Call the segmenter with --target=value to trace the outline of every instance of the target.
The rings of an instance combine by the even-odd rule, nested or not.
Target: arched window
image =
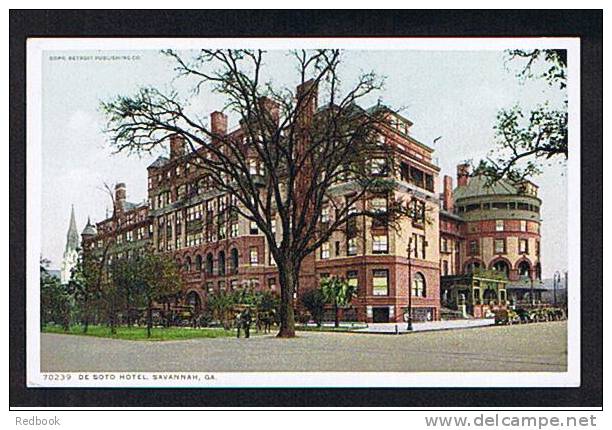
[[[481,267],[480,263],[475,261],[476,262],[467,263],[465,266],[465,273],[468,274],[472,274],[475,270],[480,268]]]
[[[518,268],[518,273],[521,278],[529,278],[530,276],[530,270],[531,268],[529,262],[525,261],[523,261],[519,263]]]
[[[425,280],[424,276],[420,273],[416,273],[413,278],[412,294],[416,297],[425,297],[426,295],[426,287]]]
[[[225,252],[223,251],[219,251],[218,256],[218,274],[221,276],[225,275],[225,264],[226,266],[225,257]]]
[[[230,261],[231,269],[233,273],[237,273],[239,265],[239,258],[238,251],[236,248],[232,248],[230,252]]]
[[[208,275],[212,275],[213,273],[213,257],[212,253],[208,253],[206,257],[206,272]]]
[[[200,272],[202,269],[202,259],[201,255],[197,254],[196,257],[195,261],[196,271]]]
[[[192,264],[191,257],[187,256],[185,260],[184,267],[185,271],[190,272],[191,270]]]
[[[193,310],[196,314],[200,312],[201,308],[201,301],[199,296],[196,292],[192,291],[187,295],[186,300],[187,304],[192,307]]]
[[[497,272],[503,273],[507,278],[509,274],[509,268],[508,264],[504,261],[503,260],[499,260],[493,265],[493,269]]]

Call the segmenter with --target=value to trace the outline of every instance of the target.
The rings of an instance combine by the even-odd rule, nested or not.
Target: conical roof
[[[95,236],[97,233],[95,226],[91,224],[90,218],[88,217],[87,223],[81,234],[83,235],[81,236]]]
[[[491,195],[515,195],[520,194],[516,186],[512,185],[508,180],[502,179],[491,184],[487,180],[484,176],[477,176],[470,177],[466,185],[456,187],[453,193],[456,200],[473,197],[477,197]]]
[[[79,236],[76,224],[73,204],[71,208],[71,213],[68,232],[67,233],[66,251],[73,250],[77,250],[79,246]]]

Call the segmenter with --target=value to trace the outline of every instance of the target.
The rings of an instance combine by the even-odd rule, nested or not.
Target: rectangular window
[[[320,220],[321,218],[321,223],[328,223],[329,221],[329,208],[328,206],[324,206],[321,211],[321,215]]]
[[[377,198],[372,198],[370,202],[372,212],[379,213],[383,213],[387,212],[387,199],[384,197],[375,197]]]
[[[478,253],[478,242],[475,240],[471,240],[469,243],[469,255],[477,255]]]
[[[271,225],[270,223],[271,233],[274,235],[276,235],[276,219],[271,219]]]
[[[352,256],[356,255],[357,253],[357,238],[349,238],[347,242],[347,255]]]
[[[496,231],[504,231],[504,220],[496,220]]]
[[[347,274],[347,281],[348,285],[355,287],[355,291],[357,291],[359,286],[358,277],[358,271],[348,271]]]
[[[506,244],[505,239],[495,239],[494,244],[495,253],[498,254],[505,254],[506,252]]]
[[[270,277],[272,278],[268,278],[268,288],[273,291],[277,290],[276,289],[276,278],[274,277]]]
[[[442,263],[442,272],[443,276],[447,276],[449,273],[449,267],[448,262],[447,260],[443,260]]]
[[[233,237],[237,237],[239,233],[239,226],[238,222],[232,222],[230,226],[230,236]]]
[[[413,233],[411,237],[411,240],[409,244],[409,251],[412,258],[418,258],[418,251],[419,235],[415,233]]]
[[[381,254],[384,253],[388,253],[388,237],[385,233],[384,235],[374,235],[373,238],[373,253]]]
[[[254,221],[250,221],[249,234],[254,235],[255,235],[259,234],[259,230],[256,222]]]
[[[373,270],[373,295],[378,296],[383,296],[388,295],[388,285],[389,281],[388,276],[388,270]]]
[[[521,220],[520,223],[520,231],[525,232],[527,231],[527,221],[523,220]]]
[[[326,242],[321,245],[320,258],[323,259],[328,259],[330,256],[330,249],[329,242]]]
[[[528,253],[528,239],[519,239],[519,253],[524,254]]]
[[[258,252],[257,248],[253,247],[249,249],[249,260],[251,265],[257,265],[258,263]]]
[[[424,259],[426,258],[426,253],[427,243],[426,239],[424,235],[419,235],[419,241],[421,254],[421,258]]]
[[[370,171],[372,175],[377,176],[386,176],[387,174],[387,163],[385,159],[383,158],[375,158],[370,161]]]
[[[335,256],[340,256],[340,243],[339,241],[335,241]]]

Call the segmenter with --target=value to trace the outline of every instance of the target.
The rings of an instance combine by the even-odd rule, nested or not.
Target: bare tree
[[[279,337],[294,337],[293,295],[296,290],[303,260],[328,240],[331,234],[358,216],[382,216],[361,203],[372,194],[389,194],[395,184],[387,176],[394,168],[392,151],[379,138],[381,129],[387,126],[393,112],[380,105],[368,110],[358,107],[358,101],[383,87],[381,79],[373,73],[363,74],[348,90],[341,90],[339,71],[341,52],[337,50],[298,51],[291,55],[297,66],[298,89],[278,88],[262,79],[266,52],[259,50],[202,50],[189,58],[172,50],[162,52],[175,61],[177,76],[190,80],[194,92],[198,93],[206,88],[223,95],[226,100],[225,111],[239,118],[240,133],[223,134],[185,110],[186,103],[174,92],[166,94],[156,88],[142,88],[133,96],[120,96],[101,104],[108,121],[107,131],[115,151],[133,153],[152,151],[172,138],[181,138],[189,145],[194,162],[215,190],[233,196],[237,203],[232,209],[255,224],[265,237],[278,269],[281,297]],[[391,203],[384,216],[392,220],[404,205]],[[333,213],[328,222],[320,223],[323,207]],[[279,238],[275,233],[274,220],[280,221]],[[251,168],[254,162],[257,166],[256,172]]]

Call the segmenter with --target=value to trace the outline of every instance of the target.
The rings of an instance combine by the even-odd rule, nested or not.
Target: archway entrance
[[[194,311],[197,315],[201,310],[201,300],[199,296],[195,291],[192,291],[187,294],[186,301],[186,303],[193,308]]]

